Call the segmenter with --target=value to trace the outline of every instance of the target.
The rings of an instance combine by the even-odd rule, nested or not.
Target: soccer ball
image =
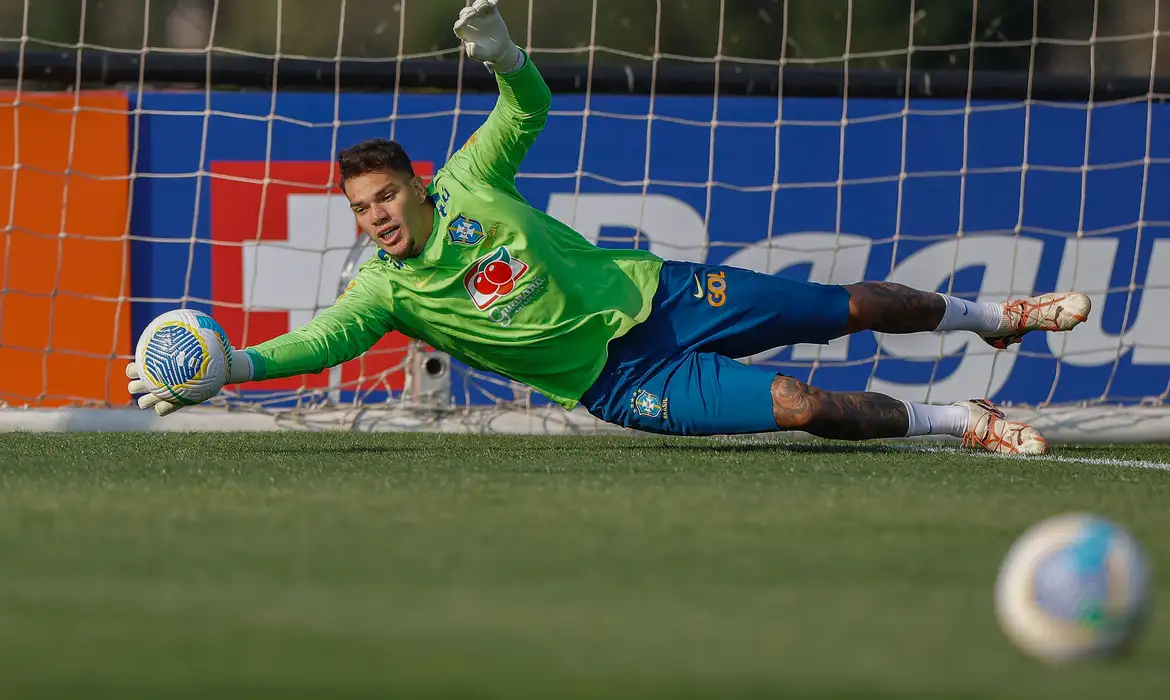
[[[224,331],[216,321],[206,314],[191,309],[179,309],[166,312],[158,316],[144,329],[137,342],[135,357],[141,379],[153,394],[161,399],[183,405],[192,405],[204,402],[218,394],[230,374],[232,349]]]
[[[1149,569],[1146,556],[1137,540],[1121,526],[1095,515],[1075,513],[1052,517],[1033,526],[1013,544],[1000,569],[994,598],[999,625],[1010,640],[1026,654],[1046,663],[1058,664],[1113,656],[1127,649],[1139,634],[1149,613]]]

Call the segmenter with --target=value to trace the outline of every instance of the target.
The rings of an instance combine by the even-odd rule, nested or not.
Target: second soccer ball
[[[1000,569],[996,590],[996,610],[1000,626],[1012,642],[1025,653],[1046,663],[1062,663],[1112,656],[1130,646],[1141,631],[1149,612],[1149,565],[1141,546],[1129,532],[1111,521],[1089,514],[1069,514],[1050,518],[1033,526],[1014,543]]]

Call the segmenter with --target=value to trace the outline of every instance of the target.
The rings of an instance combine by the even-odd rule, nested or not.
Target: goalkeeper
[[[580,404],[603,421],[650,432],[700,436],[798,429],[821,437],[854,440],[939,434],[962,438],[965,444],[998,452],[1043,453],[1048,445],[1036,429],[1012,421],[984,399],[943,406],[910,403],[873,392],[828,392],[759,366],[746,365],[733,359],[796,343],[819,343],[862,330],[890,333],[966,330],[1003,349],[1032,330],[1067,331],[1086,319],[1090,304],[1085,294],[1055,294],[1005,303],[976,303],[886,282],[864,282],[841,286],[814,284],[724,266],[665,261],[646,251],[602,249],[529,204],[516,189],[515,176],[525,154],[543,128],[550,106],[550,91],[528,56],[513,43],[493,0],[479,0],[463,10],[453,28],[469,57],[483,61],[495,73],[501,95],[487,120],[426,185],[415,173],[401,145],[385,140],[364,141],[339,153],[342,185],[360,228],[378,247],[335,304],[298,329],[235,354],[229,384],[317,372],[358,357],[391,330],[418,339],[480,370],[493,371],[531,386],[568,410]],[[180,407],[147,393],[137,403],[164,416]],[[133,395],[147,391],[132,363],[127,370]]]

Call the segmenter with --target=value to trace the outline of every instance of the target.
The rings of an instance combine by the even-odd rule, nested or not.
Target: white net
[[[968,334],[894,336],[864,333],[823,346],[792,346],[748,358],[830,389],[873,389],[910,400],[942,402],[979,396],[1026,407],[1161,404],[1170,390],[1170,328],[1157,317],[1170,292],[1170,198],[1170,121],[1160,98],[1162,1],[1102,2],[735,0],[624,2],[617,0],[501,0],[514,39],[528,50],[555,89],[553,114],[517,181],[528,200],[603,246],[646,248],[668,259],[722,264],[831,283],[882,278],[984,301],[1073,288],[1093,296],[1094,316],[1073,334],[1028,337],[1019,348],[998,353]],[[461,56],[449,29],[461,0],[285,2],[186,0],[0,2],[8,90],[0,106],[0,220],[5,220],[0,316],[1,399],[10,406],[121,406],[128,403],[121,372],[137,334],[153,316],[173,307],[194,307],[215,315],[238,346],[252,345],[302,324],[334,300],[355,266],[370,254],[336,185],[336,150],[374,135],[400,140],[425,174],[435,171],[485,117],[495,98],[485,69]],[[235,387],[214,403],[288,424],[314,420],[532,431],[590,428],[521,385],[469,369],[395,335],[360,359],[320,374]]]

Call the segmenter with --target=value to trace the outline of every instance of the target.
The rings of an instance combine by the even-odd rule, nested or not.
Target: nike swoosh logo
[[[701,283],[697,274],[695,274],[694,277],[697,289],[695,294],[693,296],[698,299],[702,299],[704,295]]]

